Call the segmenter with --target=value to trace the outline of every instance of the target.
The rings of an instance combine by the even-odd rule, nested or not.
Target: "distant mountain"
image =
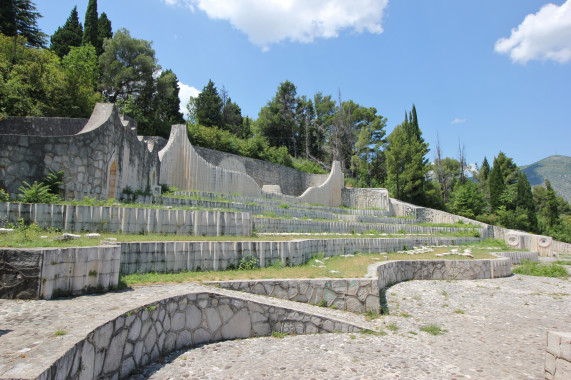
[[[544,185],[545,178],[547,178],[556,192],[561,196],[571,203],[571,157],[556,155],[548,157],[530,165],[519,167],[526,174],[531,186],[540,185]]]

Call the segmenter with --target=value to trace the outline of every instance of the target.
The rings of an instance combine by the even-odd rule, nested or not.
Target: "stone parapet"
[[[266,233],[295,232],[342,233],[366,233],[372,230],[383,233],[392,234],[404,232],[411,234],[426,234],[451,233],[465,231],[477,231],[482,236],[485,231],[481,228],[437,227],[430,227],[418,226],[407,224],[370,224],[354,222],[344,222],[322,221],[304,220],[265,218],[253,218],[253,228],[258,232]]]
[[[289,279],[267,280],[244,280],[209,282],[208,284],[218,286],[222,288],[256,294],[293,301],[306,303],[359,313],[368,311],[379,312],[379,293],[376,280],[358,278],[338,279],[327,278],[325,279]]]
[[[315,255],[322,254],[326,257],[346,254],[392,252],[415,246],[459,245],[465,243],[478,242],[480,238],[454,238],[424,236],[420,237],[392,238],[372,238],[311,239],[284,241],[189,241],[167,242],[143,242],[121,243],[121,274],[156,272],[171,272],[201,270],[216,271],[238,266],[241,259],[246,256],[252,256],[257,258],[260,266],[265,267],[279,260],[283,266],[294,265],[301,265]]]
[[[121,250],[119,246],[95,246],[93,247],[44,248],[17,249],[0,248],[0,256],[3,260],[8,259],[9,267],[0,268],[0,272],[5,279],[6,289],[0,288],[0,298],[36,299],[40,298],[47,299],[64,295],[78,295],[89,292],[107,290],[118,286]]]
[[[125,378],[134,371],[175,350],[218,341],[270,335],[274,332],[290,334],[306,334],[340,332],[360,332],[364,327],[315,313],[310,313],[269,303],[256,302],[239,296],[234,297],[214,292],[210,293],[193,293],[164,299],[141,307],[123,314],[98,327],[77,343],[37,377],[38,380],[61,378]]]
[[[544,371],[544,376],[546,380],[567,380],[571,378],[571,333],[558,332],[552,331],[547,331],[547,336]]]
[[[486,279],[505,277],[511,275],[511,263],[509,258],[503,258],[488,260],[411,260],[391,261],[379,263],[377,268],[378,278],[378,289],[382,290],[387,287],[403,281],[416,280],[463,280]]]
[[[20,217],[27,223],[36,223],[43,227],[56,228],[71,232],[91,231],[102,232],[140,234],[165,234],[217,236],[227,235],[236,236],[250,236],[252,232],[252,222],[250,213],[214,211],[200,211],[118,207],[59,205],[14,203],[0,203],[0,219],[5,218],[8,222],[16,223]]]

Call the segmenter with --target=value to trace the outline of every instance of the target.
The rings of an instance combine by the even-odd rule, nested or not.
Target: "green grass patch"
[[[448,331],[439,327],[438,325],[434,324],[430,324],[428,325],[424,325],[419,328],[421,332],[422,331],[435,336],[440,335]]]
[[[513,273],[534,276],[549,277],[568,278],[569,275],[565,267],[555,263],[547,264],[542,264],[537,262],[533,262],[526,260],[519,265],[515,267],[512,271]]]

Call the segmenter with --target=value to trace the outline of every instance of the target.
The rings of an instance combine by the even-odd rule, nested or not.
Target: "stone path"
[[[306,304],[245,293],[187,283],[137,287],[133,290],[108,294],[83,296],[70,299],[29,301],[0,299],[0,378],[9,377],[35,377],[95,328],[113,319],[126,312],[162,299],[194,292],[207,292],[223,294],[308,312],[358,325],[364,328],[375,328],[372,324],[364,320],[362,316],[343,311],[316,307]]]
[[[291,379],[296,378],[319,379],[371,379],[375,378],[402,379],[543,379],[543,370],[546,330],[568,331],[571,325],[571,281],[565,280],[516,275],[508,278],[470,281],[411,281],[394,285],[387,293],[390,315],[374,320],[375,325],[383,328],[388,335],[380,336],[361,334],[333,334],[286,337],[282,339],[268,337],[216,343],[171,354],[164,363],[150,365],[131,379],[199,379]],[[442,335],[434,336],[419,330],[425,324],[435,324],[446,331]]]
[[[387,332],[386,336],[359,334],[335,334],[246,339],[211,344],[170,355],[165,364],[150,365],[133,378],[210,378],[214,379],[233,378],[415,378],[542,379],[546,329],[568,331],[571,324],[571,281],[516,275],[505,279],[466,281],[411,281],[395,285],[387,293],[390,315],[376,319],[371,323]],[[0,378],[40,372],[96,327],[125,312],[161,299],[191,292],[209,291],[234,295],[259,301],[259,296],[207,287],[195,284],[169,284],[136,288],[131,291],[52,301],[30,301],[0,300]],[[369,324],[362,315],[281,300],[264,298],[263,302],[311,311],[364,326]],[[433,336],[419,330],[422,325],[433,323],[446,330],[443,335]]]

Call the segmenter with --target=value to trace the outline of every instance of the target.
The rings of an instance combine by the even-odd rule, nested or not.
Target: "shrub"
[[[61,198],[59,196],[51,193],[48,185],[41,183],[35,182],[31,185],[25,181],[23,181],[23,185],[18,189],[20,193],[18,196],[21,202],[28,203],[45,203],[49,204],[58,202]]]
[[[558,277],[567,278],[569,275],[565,267],[554,263],[547,265],[536,262],[532,262],[528,260],[524,260],[520,265],[513,269],[513,273],[520,274],[536,276],[549,277]]]
[[[8,194],[4,189],[0,189],[0,202],[9,202],[10,200],[9,192]]]
[[[258,269],[259,267],[258,259],[255,256],[251,255],[247,255],[242,258],[239,263],[238,268],[240,270],[249,270]]]

